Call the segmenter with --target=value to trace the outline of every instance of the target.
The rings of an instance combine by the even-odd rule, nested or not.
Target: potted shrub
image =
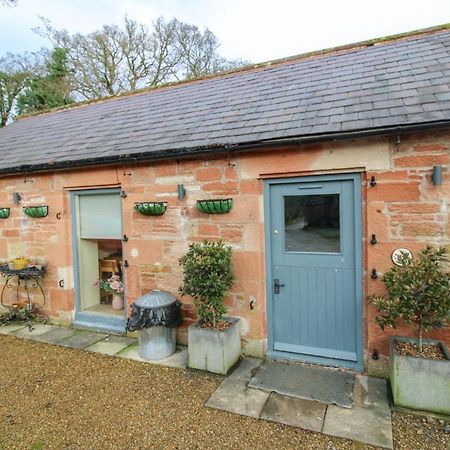
[[[181,295],[189,295],[193,297],[195,307],[199,320],[188,328],[188,339],[189,367],[221,374],[226,374],[231,367],[236,363],[240,356],[241,348],[240,333],[238,319],[224,316],[226,312],[224,301],[228,291],[233,282],[232,259],[232,249],[221,241],[217,242],[203,241],[204,242],[190,244],[188,252],[180,259],[180,263],[184,270],[184,277],[183,284],[180,288]]]
[[[389,296],[375,296],[373,302],[379,313],[376,319],[381,328],[391,327],[395,328],[399,321],[417,326],[417,338],[393,337],[391,341],[390,378],[394,402],[398,406],[444,414],[450,414],[450,355],[443,342],[423,338],[423,333],[438,328],[446,326],[450,312],[450,275],[444,271],[444,266],[448,261],[445,247],[435,248],[428,246],[414,260],[404,253],[399,259],[399,265],[392,268],[382,277]]]

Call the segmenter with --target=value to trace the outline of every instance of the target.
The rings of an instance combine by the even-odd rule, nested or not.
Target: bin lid
[[[174,295],[166,291],[158,290],[152,290],[151,292],[144,295],[139,298],[134,304],[140,308],[155,308],[167,306],[177,301]]]

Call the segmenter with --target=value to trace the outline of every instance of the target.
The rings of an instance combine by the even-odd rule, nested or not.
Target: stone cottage
[[[393,251],[407,248],[414,255],[426,244],[449,244],[450,220],[450,30],[440,27],[388,39],[366,42],[253,66],[245,69],[86,103],[23,118],[0,130],[0,208],[10,209],[0,220],[0,259],[5,262],[21,255],[48,267],[41,283],[44,291],[29,287],[33,302],[45,301],[42,312],[60,323],[124,333],[128,308],[112,310],[110,296],[94,286],[95,279],[118,274],[124,282],[126,306],[151,289],[163,289],[176,294],[182,278],[178,260],[186,251],[189,242],[220,239],[232,245],[236,279],[227,301],[230,315],[241,318],[244,353],[261,357],[268,355],[376,373],[388,355],[389,333],[379,330],[367,296],[384,291],[380,276],[392,265]],[[210,215],[197,209],[198,200],[233,199],[230,212]],[[186,328],[196,317],[191,301],[184,297],[182,311],[184,322],[178,333],[179,342],[186,342]],[[29,217],[23,207],[48,206],[45,217]],[[14,289],[4,288],[3,303],[17,302]],[[450,344],[449,328],[432,334]],[[159,208],[159,215],[146,215],[138,210]]]

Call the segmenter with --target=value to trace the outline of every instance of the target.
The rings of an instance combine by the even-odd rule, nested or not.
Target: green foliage
[[[26,53],[22,55],[8,53],[5,57],[0,57],[0,128],[14,120],[17,99],[25,88],[33,73],[39,71],[41,55],[40,53]]]
[[[219,320],[221,320],[226,311],[224,301],[228,290],[231,286],[233,281],[232,258],[232,250],[230,246],[226,246],[222,241],[216,242],[205,241],[201,243],[190,244],[188,252],[179,261],[184,270],[184,277],[183,284],[180,288],[181,295],[191,295],[194,299],[194,304],[200,321],[214,328]]]
[[[71,87],[68,81],[69,72],[67,68],[67,51],[61,48],[56,48],[52,51],[50,60],[46,63],[46,73],[43,75],[36,75],[29,80],[26,88],[19,97],[17,103],[17,107],[20,114],[25,114],[63,106],[74,102],[70,95]]]
[[[401,266],[393,266],[382,278],[388,292],[388,296],[375,296],[372,301],[379,313],[376,321],[383,330],[387,327],[395,328],[399,320],[405,323],[417,325],[418,329],[419,346],[422,347],[422,337],[423,331],[429,331],[435,328],[445,327],[450,313],[450,275],[443,270],[443,264],[448,262],[445,247],[434,248],[429,245],[420,252],[416,259],[411,259],[404,253],[400,258]]]

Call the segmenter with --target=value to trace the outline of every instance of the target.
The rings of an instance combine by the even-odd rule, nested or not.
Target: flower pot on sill
[[[0,207],[0,219],[5,219],[9,217],[10,215],[10,208],[6,207],[2,207],[1,209]]]
[[[239,319],[228,317],[223,318],[232,324],[229,328],[220,331],[209,328],[202,328],[197,321],[188,328],[188,348],[189,358],[188,367],[225,375],[229,370],[239,359],[241,352],[241,345]]]
[[[48,214],[48,206],[44,205],[40,206],[29,206],[23,207],[23,210],[26,215],[33,218],[42,218],[47,216]]]
[[[444,344],[440,341],[432,340],[423,340],[423,344],[439,345],[446,359],[442,360],[438,360],[401,355],[396,352],[396,343],[400,342],[417,343],[417,339],[400,337],[391,337],[390,360],[390,380],[394,403],[397,406],[443,414],[450,415],[450,355]]]
[[[154,216],[163,215],[167,208],[167,202],[136,202],[134,205],[134,209],[140,213],[144,215],[150,216]]]
[[[232,209],[233,199],[229,198],[227,199],[222,199],[200,200],[197,201],[197,209],[204,213],[209,214],[226,214]]]

